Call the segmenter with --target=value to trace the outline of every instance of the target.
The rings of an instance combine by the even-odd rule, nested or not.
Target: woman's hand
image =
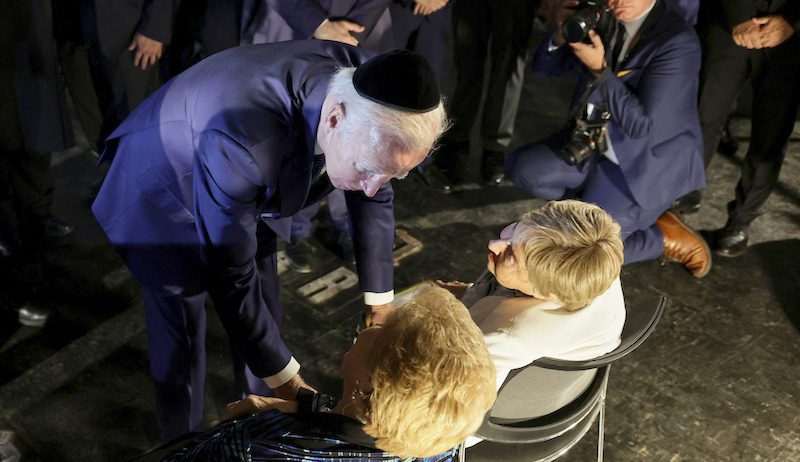
[[[457,299],[461,299],[467,290],[472,284],[465,283],[460,281],[454,281],[446,282],[439,280],[435,280],[435,284],[440,287],[447,290],[454,295]]]
[[[261,412],[269,410],[277,410],[284,413],[297,413],[297,402],[274,397],[268,397],[250,394],[244,399],[227,404],[224,413],[224,419],[227,420],[252,413],[257,412]]]

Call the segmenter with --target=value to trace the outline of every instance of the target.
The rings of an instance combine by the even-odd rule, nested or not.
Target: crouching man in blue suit
[[[345,190],[350,214],[360,283],[374,323],[379,323],[392,309],[392,249],[394,229],[392,178],[402,178],[424,159],[447,124],[432,69],[423,58],[402,50],[378,55],[336,42],[301,41],[235,48],[212,56],[176,77],[140,105],[109,138],[104,158],[111,161],[110,170],[92,208],[95,216],[141,286],[149,339],[150,370],[156,386],[157,414],[164,441],[196,428],[201,423],[204,399],[206,294],[210,295],[235,351],[243,360],[236,372],[238,393],[265,392],[264,385],[291,400],[302,383],[298,366],[278,332],[282,316],[276,267],[275,235],[288,236],[291,216],[337,188]]]
[[[663,253],[666,258],[684,264],[696,278],[705,276],[711,267],[711,257],[705,241],[667,209],[677,197],[705,183],[702,141],[697,111],[697,93],[700,62],[700,46],[692,27],[661,0],[609,0],[608,5],[619,24],[606,35],[607,48],[595,30],[588,33],[591,43],[576,42],[566,47],[561,25],[578,4],[578,0],[563,0],[556,14],[556,31],[552,39],[538,50],[533,64],[537,70],[550,75],[560,75],[581,64],[583,84],[577,88],[582,96],[574,107],[585,114],[593,113],[595,119],[607,119],[607,135],[601,132],[597,141],[607,140],[607,150],[601,152],[589,143],[582,143],[591,154],[586,160],[572,159],[573,166],[567,162],[564,147],[576,138],[570,128],[544,141],[523,146],[507,157],[507,174],[515,184],[536,196],[550,200],[571,196],[600,205],[621,225],[626,263],[656,258]]]

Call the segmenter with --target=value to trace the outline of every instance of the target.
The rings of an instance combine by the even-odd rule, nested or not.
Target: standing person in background
[[[46,238],[63,238],[72,233],[74,229],[52,214],[54,183],[51,166],[51,153],[67,149],[74,145],[74,138],[58,68],[51,4],[48,0],[1,1],[0,6],[0,53],[5,57],[0,64],[0,259],[20,257],[17,264],[38,264],[37,254],[46,247]],[[20,323],[39,327],[47,321],[49,310],[28,308],[18,310]]]
[[[455,0],[452,10],[455,61],[457,81],[453,96],[448,102],[448,111],[454,124],[446,134],[441,148],[434,158],[434,163],[421,171],[421,179],[433,188],[446,193],[451,191],[453,185],[461,182],[461,171],[470,151],[470,134],[480,106],[485,75],[484,71],[487,55],[490,59],[489,83],[481,118],[482,153],[480,172],[482,181],[491,185],[499,184],[504,178],[503,166],[506,150],[511,140],[523,81],[525,61],[529,57],[534,18],[538,2],[529,0]]]
[[[107,0],[80,0],[81,21],[88,51],[93,80],[102,112],[103,122],[100,137],[104,140],[128,114],[145,98],[159,87],[161,83],[159,64],[166,46],[171,40],[174,17],[178,0],[133,0],[129,1]]]
[[[704,51],[699,108],[704,144],[704,155],[706,168],[710,164],[721,138],[724,126],[737,97],[748,79],[751,83],[753,96],[750,144],[741,169],[741,176],[736,186],[734,199],[727,204],[728,218],[724,226],[711,234],[710,243],[716,254],[725,257],[735,257],[743,254],[747,249],[750,224],[758,217],[759,211],[777,184],[787,145],[800,104],[800,37],[796,32],[800,25],[800,2],[781,0],[755,2],[748,0],[704,1],[701,16],[701,36],[704,46]],[[689,197],[682,198],[683,206],[699,206],[700,195],[697,191]]]

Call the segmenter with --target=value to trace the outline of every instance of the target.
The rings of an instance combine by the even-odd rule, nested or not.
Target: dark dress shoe
[[[711,253],[705,239],[680,220],[677,214],[667,211],[659,217],[656,223],[664,237],[664,247],[663,254],[666,259],[683,264],[696,278],[702,278],[710,271],[712,264]]]
[[[313,268],[312,264],[314,249],[307,240],[301,240],[295,244],[291,244],[286,247],[285,252],[287,262],[290,268],[299,273],[305,274],[313,272]]]
[[[733,157],[736,153],[740,145],[732,135],[728,129],[726,129],[723,134],[717,146],[717,151],[721,154],[729,157]]]
[[[26,304],[18,309],[18,320],[20,324],[32,327],[43,327],[53,312],[52,310],[34,305]]]
[[[0,257],[9,257],[13,255],[14,254],[14,250],[11,244],[7,243],[2,240],[0,240]]]
[[[502,152],[487,150],[484,151],[481,163],[481,174],[485,183],[489,185],[499,185],[505,179],[505,158]]]
[[[451,193],[453,189],[453,182],[450,177],[435,165],[428,165],[424,167],[418,167],[414,170],[416,174],[425,185],[435,190],[445,194]]]
[[[670,208],[670,210],[678,214],[687,215],[695,213],[699,211],[702,198],[702,192],[699,190],[693,191],[682,196],[675,200]]]
[[[720,256],[725,257],[737,257],[743,255],[746,251],[748,244],[748,228],[739,226],[728,225],[719,231],[714,247],[715,253]]]
[[[52,238],[62,238],[68,236],[74,231],[73,227],[56,217],[50,216],[45,219],[43,223],[45,235]]]

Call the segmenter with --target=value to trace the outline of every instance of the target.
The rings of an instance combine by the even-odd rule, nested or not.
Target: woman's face
[[[353,345],[343,357],[340,369],[343,385],[343,394],[334,411],[361,421],[368,406],[369,395],[372,391],[370,372],[372,368],[372,356],[374,351],[378,351],[385,342],[381,341],[382,326],[373,326],[361,332]]]
[[[507,226],[501,231],[498,239],[489,241],[488,245],[487,268],[504,287],[532,296],[536,295],[530,283],[522,246],[519,240],[519,235],[526,227],[516,222]]]

